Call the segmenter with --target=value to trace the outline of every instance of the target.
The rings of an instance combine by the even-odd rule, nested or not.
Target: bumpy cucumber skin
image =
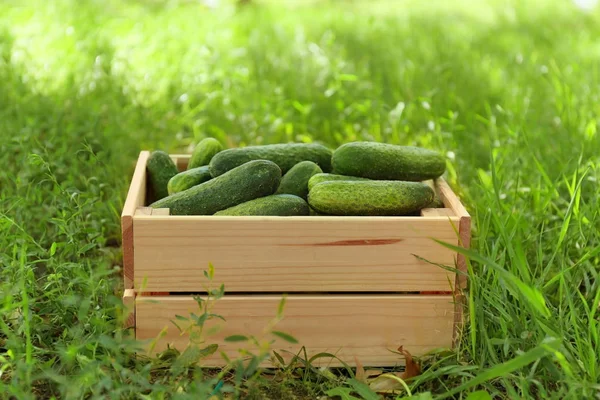
[[[334,151],[332,158],[332,163],[334,171],[339,174],[363,177],[372,179],[381,180],[419,181],[437,178],[443,174],[446,168],[446,162],[442,155],[432,150],[410,146],[402,146],[373,142],[352,142],[343,145]]]
[[[214,156],[210,163],[210,170],[213,177],[219,176],[229,170],[249,161],[254,160],[262,159],[274,162],[281,168],[282,174],[287,173],[293,166],[302,161],[311,161],[319,165],[323,171],[328,172],[331,170],[331,161],[332,151],[326,147],[322,145],[314,143],[289,143],[285,144],[276,144],[227,149]]]
[[[322,174],[317,174],[311,177],[308,183],[308,187],[309,191],[317,184],[322,182],[331,181],[368,181],[368,178],[357,177],[353,176],[341,175],[330,173],[320,173]]]
[[[158,150],[152,152],[147,161],[147,170],[150,184],[154,200],[159,200],[168,196],[168,181],[179,172],[176,166],[168,154],[163,151]]]
[[[217,140],[213,138],[205,138],[199,142],[196,146],[193,151],[188,165],[188,169],[192,169],[206,165],[208,165],[212,159],[215,155],[223,150],[222,144]]]
[[[255,199],[215,213],[216,216],[304,216],[309,215],[309,207],[305,200],[297,196],[289,194],[276,194]]]
[[[330,181],[316,184],[309,193],[308,199],[310,206],[319,213],[331,215],[364,216],[397,216],[410,214],[423,208],[432,202],[434,193],[430,186],[420,182],[396,181]]]
[[[170,215],[211,215],[217,212],[254,199],[273,194],[279,185],[281,177],[281,170],[275,163],[265,160],[254,160],[235,168],[220,176],[181,192],[179,192],[151,204],[152,208],[170,208]]]
[[[302,198],[306,201],[309,189],[307,184],[313,175],[322,173],[322,169],[318,165],[311,161],[302,161],[294,166],[283,176],[279,187],[276,193],[279,194],[291,194]]]
[[[444,208],[445,206],[443,202],[439,196],[438,197],[437,193],[434,193],[434,198],[432,201],[426,208]]]
[[[207,165],[199,167],[190,169],[179,173],[171,178],[168,183],[168,194],[171,195],[175,193],[183,191],[212,179]]]

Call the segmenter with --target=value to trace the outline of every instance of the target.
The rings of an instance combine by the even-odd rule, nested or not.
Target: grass
[[[230,376],[187,366],[173,368],[173,354],[157,359],[133,360],[136,345],[120,328],[120,214],[135,159],[141,148],[185,152],[202,137],[213,136],[230,146],[316,139],[333,147],[350,140],[372,140],[432,147],[448,155],[448,179],[462,196],[474,218],[474,240],[470,255],[469,322],[457,351],[436,354],[425,360],[423,375],[407,383],[415,398],[467,398],[470,392],[485,391],[493,398],[597,399],[600,392],[600,209],[599,60],[600,13],[579,11],[568,2],[517,1],[457,2],[374,1],[269,2],[237,9],[226,4],[214,10],[192,1],[52,1],[0,3],[0,164],[0,398],[50,398],[208,398],[220,378]],[[289,367],[272,375],[265,373],[229,388],[254,399],[316,398],[331,389],[359,396],[360,388],[341,376]],[[479,392],[468,398],[490,398]]]

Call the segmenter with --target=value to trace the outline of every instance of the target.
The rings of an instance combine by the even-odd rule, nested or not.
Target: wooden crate
[[[294,352],[304,345],[310,355],[322,352],[333,353],[352,366],[357,358],[365,366],[391,366],[402,362],[394,352],[400,345],[417,356],[433,349],[452,346],[462,321],[462,304],[460,290],[466,286],[464,277],[433,264],[441,264],[467,271],[463,256],[436,243],[433,239],[468,247],[470,239],[470,216],[447,184],[441,178],[431,183],[444,202],[445,208],[423,210],[418,217],[342,217],[338,216],[272,217],[170,216],[167,209],[146,208],[146,163],[150,152],[142,151],[139,157],[122,215],[125,293],[124,302],[132,307],[127,324],[133,328],[138,339],[151,341],[167,326],[167,333],[157,341],[154,352],[172,345],[183,350],[188,341],[171,322],[177,316],[199,311],[192,294],[202,293],[206,280],[203,273],[211,262],[215,268],[215,283],[225,284],[226,296],[216,303],[215,312],[226,319],[221,331],[210,340],[231,356],[235,356],[240,344],[223,342],[223,338],[235,334],[259,334],[275,315],[282,293],[288,295],[284,317],[276,328],[297,337],[300,346],[277,341],[274,348]],[[189,155],[172,155],[173,159],[181,170],[186,168]],[[205,361],[207,366],[220,366],[223,362],[218,353]],[[322,360],[337,365],[335,360]]]

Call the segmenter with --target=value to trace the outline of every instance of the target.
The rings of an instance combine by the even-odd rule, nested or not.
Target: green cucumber
[[[445,158],[437,152],[424,148],[409,146],[402,146],[372,142],[352,142],[343,145],[336,149],[332,157],[332,163],[334,171],[339,174],[348,175],[380,180],[421,181],[437,178],[443,174],[446,168]]]
[[[290,143],[286,144],[278,144],[233,148],[222,151],[213,157],[210,163],[210,170],[213,177],[218,176],[233,168],[252,160],[262,159],[271,161],[275,163],[281,168],[282,174],[287,173],[293,166],[302,161],[312,161],[320,166],[323,171],[328,172],[331,170],[331,159],[332,151],[323,145],[312,143],[307,144],[303,143]]]
[[[330,215],[369,216],[407,215],[423,208],[432,202],[434,193],[429,185],[419,182],[395,181],[330,181],[320,183],[314,186],[309,193],[308,200],[310,205],[316,212]]]
[[[151,191],[153,195],[152,198],[155,200],[159,200],[167,196],[168,196],[168,181],[179,172],[175,164],[166,152],[158,150],[159,151],[153,151],[149,157],[147,163],[147,169]]]
[[[254,199],[273,194],[279,185],[281,177],[281,170],[275,163],[265,160],[254,160],[235,168],[220,176],[181,192],[176,193],[149,205],[154,208],[170,208],[170,215],[211,215],[217,212]]]
[[[192,187],[205,182],[211,179],[213,177],[210,174],[209,169],[207,165],[199,167],[190,169],[179,173],[171,178],[168,183],[168,193],[169,195],[186,190]]]
[[[312,176],[316,174],[322,173],[322,169],[318,165],[311,161],[302,161],[294,166],[283,176],[279,187],[276,193],[279,194],[290,194],[298,196],[306,200],[309,190],[308,183]]]
[[[426,208],[445,208],[445,206],[443,202],[439,196],[438,197],[437,193],[434,193],[434,198],[432,201]]]
[[[309,207],[305,200],[297,196],[289,194],[277,194],[255,199],[215,213],[215,215],[238,216],[304,216],[309,215]]]
[[[208,165],[212,159],[215,155],[223,150],[222,144],[217,140],[213,138],[205,138],[199,142],[196,146],[193,151],[188,165],[188,169],[192,169],[206,165]]]
[[[334,174],[330,173],[322,173],[320,174],[313,175],[310,179],[308,183],[308,187],[309,191],[313,188],[312,187],[319,183],[329,181],[341,181],[339,180],[348,181],[368,181],[368,178],[364,178],[351,176]]]

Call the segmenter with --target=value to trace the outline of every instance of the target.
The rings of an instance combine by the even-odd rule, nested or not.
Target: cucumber
[[[207,165],[199,167],[190,169],[179,173],[171,178],[168,183],[168,193],[169,195],[186,190],[192,187],[207,181],[212,178],[210,174],[209,169]]]
[[[318,165],[311,161],[302,161],[294,166],[283,176],[279,187],[276,193],[279,194],[293,194],[306,200],[309,190],[308,183],[312,176],[316,174],[322,173],[322,169]]]
[[[186,190],[171,195],[151,204],[152,208],[170,208],[170,215],[211,215],[217,212],[254,199],[273,194],[279,185],[281,177],[281,170],[275,163],[265,160],[254,160],[235,168],[220,176]]]
[[[281,168],[282,174],[287,173],[293,166],[302,161],[312,161],[320,166],[323,171],[328,172],[331,170],[331,161],[332,151],[324,146],[319,144],[313,143],[308,144],[302,143],[289,143],[287,144],[276,144],[227,149],[214,156],[210,163],[210,170],[213,177],[219,176],[229,170],[249,161],[253,160],[262,159],[271,161],[275,163]]]
[[[316,212],[330,215],[371,216],[406,215],[419,210],[425,207],[433,201],[434,191],[426,184],[419,182],[395,181],[330,181],[316,184],[309,193],[308,200],[310,205]]]
[[[213,138],[205,138],[199,142],[196,146],[193,151],[188,165],[188,169],[191,169],[203,166],[209,164],[211,160],[215,155],[223,150],[222,144],[217,140]]]
[[[445,206],[443,202],[435,192],[434,194],[434,198],[432,201],[426,208],[444,208]]]
[[[309,207],[305,200],[297,196],[289,194],[275,194],[268,196],[255,199],[215,213],[215,215],[238,216],[304,216],[309,215]]]
[[[313,175],[310,179],[308,183],[308,187],[309,191],[313,188],[312,187],[319,183],[327,181],[338,181],[342,180],[353,181],[368,181],[368,178],[364,178],[351,176],[334,174],[330,173],[322,173],[320,174]]]
[[[168,196],[168,181],[179,172],[176,166],[170,157],[166,152],[157,150],[159,151],[153,151],[149,157],[147,163],[147,169],[152,196],[153,200],[159,200],[167,196]]]
[[[402,146],[372,142],[353,142],[342,145],[332,155],[332,163],[334,171],[339,174],[382,180],[419,181],[437,178],[443,174],[446,168],[446,162],[442,155],[432,150],[410,146]]]

